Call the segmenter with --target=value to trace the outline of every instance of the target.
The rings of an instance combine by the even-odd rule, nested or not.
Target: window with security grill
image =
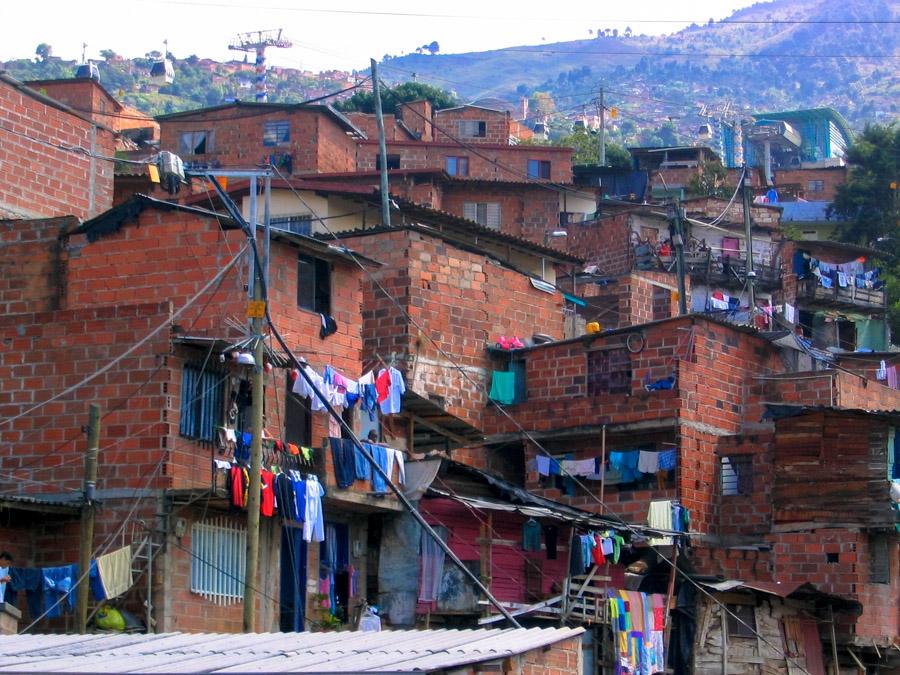
[[[870,534],[868,538],[869,548],[869,582],[875,584],[889,584],[891,581],[890,568],[891,552],[891,542],[886,534],[879,533],[875,534]]]
[[[458,120],[458,135],[463,138],[482,138],[486,136],[486,121],[470,120]]]
[[[744,496],[752,494],[752,455],[734,455],[730,456],[721,456],[720,461],[720,483],[722,496]]]
[[[271,147],[290,143],[290,123],[287,121],[272,121],[264,123],[263,136],[263,142],[264,146]]]
[[[185,364],[182,374],[179,432],[181,436],[205,442],[212,442],[215,438],[216,428],[222,424],[224,412],[224,378],[222,373],[210,369],[208,363],[205,367],[189,364]]]
[[[632,373],[630,356],[627,348],[606,349],[593,351],[587,353],[587,388],[589,397],[601,394],[627,394],[631,392]]]
[[[243,599],[246,561],[246,528],[230,518],[221,517],[193,523],[191,530],[191,592],[198,594],[218,605],[232,605]]]
[[[311,215],[305,215],[288,216],[270,217],[270,225],[272,228],[286,231],[297,234],[306,235],[311,235]]]
[[[474,221],[483,226],[499,230],[501,225],[501,207],[500,203],[492,202],[487,203],[465,202],[463,206],[463,214],[466,219]]]

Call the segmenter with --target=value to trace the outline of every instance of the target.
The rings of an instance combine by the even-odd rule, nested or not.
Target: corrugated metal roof
[[[829,213],[829,207],[832,202],[820,201],[811,201],[803,202],[800,201],[796,202],[779,202],[778,205],[782,210],[782,222],[830,222],[834,223],[845,222],[846,218],[834,213]]]
[[[228,634],[199,634],[177,633],[151,634],[39,635],[29,634],[0,636],[0,672],[198,673],[267,673],[282,672],[357,673],[361,672],[392,673],[415,671],[427,672],[506,658],[579,636],[584,632],[581,628],[533,628],[529,629],[489,629],[359,632]]]

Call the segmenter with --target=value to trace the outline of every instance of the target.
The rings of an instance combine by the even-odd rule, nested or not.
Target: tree
[[[455,94],[427,84],[416,82],[407,82],[381,91],[381,95],[383,112],[387,114],[395,113],[398,105],[407,102],[424,99],[429,100],[435,110],[451,107],[458,105],[458,101]],[[372,92],[358,91],[347,100],[336,104],[337,108],[344,112],[358,112],[375,113],[374,95]]]
[[[708,162],[702,162],[699,167],[699,172],[691,177],[686,188],[691,196],[709,196],[729,198],[734,190],[727,185],[728,171],[720,161],[716,160]]]
[[[35,53],[38,58],[39,62],[45,62],[49,60],[52,56],[52,47],[47,43],[40,43],[36,48]]]
[[[578,127],[571,134],[561,137],[553,143],[555,145],[574,148],[573,164],[595,166],[599,164],[600,139],[599,134],[588,131],[582,127]],[[631,157],[627,150],[619,145],[607,141],[605,149],[606,155],[606,165],[618,169],[630,169],[632,165]]]
[[[884,252],[886,256],[880,262],[888,299],[888,317],[894,342],[900,335],[900,191],[897,186],[900,179],[900,126],[891,125],[868,125],[847,152],[846,157],[850,167],[846,182],[839,186],[830,210],[849,220],[838,231],[839,239],[846,242],[868,245]]]
[[[100,55],[107,63],[114,59],[118,55],[113,50],[109,49],[104,49],[100,51]]]
[[[424,48],[432,55],[436,54],[440,51],[440,47],[438,41],[433,41]]]

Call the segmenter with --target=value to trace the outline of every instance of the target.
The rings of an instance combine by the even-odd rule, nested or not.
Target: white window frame
[[[500,202],[465,202],[463,206],[464,217],[490,229],[500,230],[502,221],[502,211]]]

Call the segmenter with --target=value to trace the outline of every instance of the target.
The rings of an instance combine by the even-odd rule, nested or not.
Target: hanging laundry
[[[792,324],[796,323],[796,310],[794,306],[789,303],[784,303],[784,312],[785,320]]]
[[[376,464],[387,474],[387,455],[385,447],[377,444],[363,444],[374,459]],[[373,467],[372,470],[372,484],[373,490],[377,493],[383,493],[387,491],[387,484],[383,476]]]
[[[541,526],[536,520],[530,518],[523,524],[522,545],[523,551],[540,551],[541,547]]]
[[[597,534],[592,535],[594,545],[591,550],[592,560],[595,565],[603,565],[607,563],[602,548],[602,542],[600,536]]]
[[[548,560],[556,560],[557,558],[558,528],[553,525],[546,525],[542,528],[544,539],[544,543],[546,554]]]
[[[659,453],[655,451],[645,451],[641,450],[639,454],[638,464],[637,468],[639,472],[647,474],[655,474],[659,469]]]
[[[324,339],[329,336],[337,332],[337,325],[335,320],[332,316],[324,314],[320,314],[321,325],[320,332],[320,339]]]
[[[354,475],[357,480],[371,480],[372,474],[372,469],[362,450],[358,448],[354,445]]]
[[[673,531],[672,514],[672,500],[662,500],[660,501],[651,501],[647,519],[648,527],[659,530]],[[669,536],[650,538],[649,543],[654,546],[669,545],[673,544],[673,538]]]
[[[390,370],[386,369],[381,369],[378,374],[375,380],[375,387],[377,394],[377,402],[380,404],[388,399],[390,394],[391,380]]]
[[[667,471],[675,469],[677,464],[677,449],[670,449],[658,453],[658,467],[662,472],[663,470]]]
[[[78,578],[78,567],[74,564],[55,567],[46,567],[41,569],[42,576],[44,605],[43,610],[45,618],[58,618],[63,613],[67,614],[74,611],[75,589]]]
[[[515,401],[515,373],[511,371],[493,371],[492,374],[489,398],[503,405],[513,404]]]
[[[96,564],[100,581],[103,588],[105,599],[115,598],[127,592],[133,583],[131,546],[127,545],[115,551],[96,558]]]
[[[314,475],[309,475],[305,482],[305,509],[303,533],[304,539],[307,542],[324,540],[324,524],[321,500],[324,495],[324,490]]]
[[[610,453],[610,468],[620,473],[621,477],[621,482],[625,483],[637,481],[640,476],[637,468],[640,454],[636,451],[627,451],[623,452],[615,451]]]
[[[540,455],[535,458],[537,470],[538,474],[542,476],[550,476],[550,458],[544,455]]]
[[[35,621],[43,612],[43,581],[42,570],[35,568],[21,568],[11,567],[9,571],[10,581],[8,586],[9,592],[14,593],[25,590],[30,617]]]
[[[561,470],[566,474],[578,476],[589,476],[594,474],[596,469],[596,464],[595,459],[584,459],[582,460],[564,460],[560,462]]]
[[[344,439],[333,437],[329,437],[329,442],[331,447],[335,479],[337,486],[342,489],[346,489],[352,485],[355,479],[355,455],[353,451],[353,445],[351,439]]]
[[[262,516],[270,517],[274,515],[274,511],[276,498],[275,485],[275,478],[274,473],[263,468],[260,473],[261,481],[261,491],[260,512]]]
[[[389,384],[386,398],[381,399],[381,393],[379,390],[379,402],[382,414],[386,415],[399,413],[401,410],[401,400],[406,391],[405,383],[403,375],[398,369],[392,367],[388,369],[389,377]]]
[[[421,561],[418,600],[424,602],[436,602],[440,592],[445,557],[445,553],[443,549],[426,530],[422,529],[420,540],[420,557]],[[447,529],[436,525],[433,529],[445,543],[448,537]]]
[[[297,512],[292,479],[286,473],[280,473],[275,476],[276,499],[279,512],[283,520],[293,521],[297,519]]]

